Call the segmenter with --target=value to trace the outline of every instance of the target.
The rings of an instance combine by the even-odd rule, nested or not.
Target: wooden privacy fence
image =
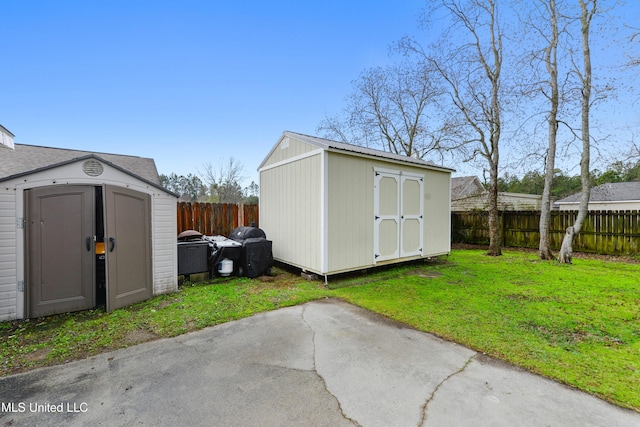
[[[640,253],[640,211],[591,211],[588,215],[579,234],[574,243],[574,251],[619,255]],[[505,211],[500,213],[500,221],[502,245],[506,247],[516,247],[539,248],[539,229],[540,211]],[[488,213],[480,211],[474,212],[452,212],[452,239],[454,243],[488,244],[489,240],[488,219]],[[550,222],[550,243],[553,249],[558,250],[561,245],[566,229],[575,222],[577,211],[552,211]]]
[[[202,203],[178,202],[177,207],[177,222],[178,234],[186,230],[195,230],[205,235],[211,236],[216,235],[229,236],[232,230],[239,226],[247,226],[255,222],[255,226],[259,226],[259,213],[257,204],[248,204]]]

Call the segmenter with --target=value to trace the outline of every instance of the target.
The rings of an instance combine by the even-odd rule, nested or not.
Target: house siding
[[[611,211],[640,210],[640,201],[611,201],[609,202],[589,202],[588,209],[590,211],[605,211],[609,210]],[[561,211],[577,211],[579,208],[579,203],[556,203],[557,209]]]
[[[542,196],[525,194],[500,192],[498,195],[498,209],[502,211],[537,211],[541,210]],[[451,201],[452,211],[462,212],[476,210],[488,210],[488,192],[470,196]]]

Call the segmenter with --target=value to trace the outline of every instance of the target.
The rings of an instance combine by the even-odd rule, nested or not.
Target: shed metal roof
[[[331,140],[314,136],[307,135],[289,131],[284,131],[279,141],[286,137],[290,137],[320,148],[324,150],[337,151],[363,156],[369,156],[406,163],[452,172],[455,170],[420,159],[379,150],[341,142]],[[259,167],[259,169],[263,167],[266,161],[278,145],[277,143],[263,161]]]

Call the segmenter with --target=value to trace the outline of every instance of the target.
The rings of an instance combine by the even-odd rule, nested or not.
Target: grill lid
[[[266,235],[262,229],[256,227],[252,227],[240,226],[233,230],[229,236],[230,239],[241,242],[249,238],[261,238],[266,239]]]

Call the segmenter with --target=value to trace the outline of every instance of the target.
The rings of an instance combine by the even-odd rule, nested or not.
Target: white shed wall
[[[398,171],[415,176],[424,176],[423,196],[424,200],[423,245],[422,255],[416,258],[450,253],[450,173],[408,165],[330,152],[328,159],[329,188],[328,197],[328,250],[329,260],[327,273],[331,274],[370,267],[382,263],[374,261],[374,170],[381,169]],[[384,264],[406,261],[414,257],[391,259]]]
[[[273,242],[272,247],[274,259],[311,271],[320,271],[322,267],[321,232],[321,221],[322,213],[321,192],[322,184],[321,180],[322,154],[318,154],[260,171],[260,227],[265,231],[267,238]]]
[[[173,292],[177,290],[177,246],[176,242],[177,232],[177,203],[175,197],[157,190],[152,195],[152,251],[153,291],[154,295],[165,293]]]
[[[177,290],[177,249],[176,240],[177,232],[176,215],[177,205],[175,197],[157,188],[106,164],[102,175],[95,178],[85,175],[82,170],[82,160],[0,183],[0,320],[7,320],[24,317],[24,292],[18,290],[18,283],[25,281],[25,230],[17,227],[18,220],[25,217],[24,208],[24,191],[31,188],[54,185],[76,184],[85,185],[112,185],[124,187],[151,195],[153,278],[153,294],[165,293]]]
[[[369,266],[373,264],[373,220],[374,216],[373,189],[374,172],[372,163],[364,159],[332,152],[328,156],[328,216],[327,220],[328,234],[328,272],[335,272],[351,270],[356,266]]]
[[[17,276],[16,265],[17,261],[15,201],[15,191],[2,187],[0,190],[0,321],[14,319],[16,318]]]
[[[449,253],[451,249],[451,237],[450,186],[451,182],[449,173],[427,170],[425,176],[425,184],[424,188],[425,196],[424,243],[423,256],[435,256]]]

